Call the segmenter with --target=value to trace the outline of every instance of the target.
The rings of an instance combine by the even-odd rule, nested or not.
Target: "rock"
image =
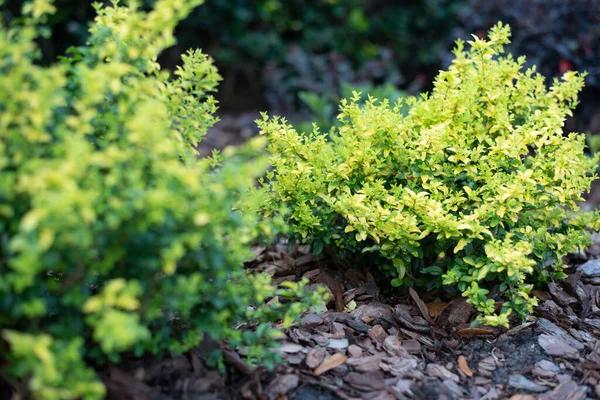
[[[516,389],[521,389],[533,392],[540,393],[544,392],[548,390],[548,386],[538,384],[529,380],[522,375],[510,375],[508,385]]]
[[[431,363],[426,366],[426,374],[432,377],[439,378],[443,380],[449,379],[455,382],[459,382],[460,378],[455,374],[451,372],[443,366],[436,364]]]
[[[571,358],[578,358],[579,354],[578,350],[571,346],[563,339],[559,337],[546,334],[541,334],[538,338],[538,343],[544,350],[548,355],[555,356]]]
[[[270,383],[265,390],[265,394],[267,395],[268,399],[273,400],[277,398],[286,394],[297,387],[299,383],[299,377],[293,374],[287,374],[285,375],[280,375],[273,379]]]
[[[358,358],[362,356],[362,348],[356,345],[350,345],[348,348],[348,354],[353,358]]]
[[[305,362],[307,366],[311,369],[313,369],[320,365],[323,361],[326,355],[326,348],[322,347],[318,347],[309,350],[307,354],[306,360]]]

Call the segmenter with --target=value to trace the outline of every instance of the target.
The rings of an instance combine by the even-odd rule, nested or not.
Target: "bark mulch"
[[[315,310],[303,316],[301,322],[289,329],[277,350],[285,361],[270,371],[263,367],[252,369],[243,360],[244,349],[225,349],[225,370],[221,373],[205,364],[205,355],[220,344],[206,340],[198,349],[181,356],[167,356],[160,360],[140,360],[106,368],[103,378],[109,389],[109,397],[116,399],[269,399],[329,400],[336,399],[533,399],[554,400],[600,398],[600,236],[587,252],[568,258],[568,280],[550,282],[547,289],[534,292],[540,303],[533,317],[508,329],[470,326],[477,313],[463,298],[445,299],[410,289],[405,295],[393,298],[383,297],[369,272],[357,269],[333,267],[332,260],[313,258],[308,247],[279,245],[268,249],[256,248],[256,259],[246,265],[250,270],[270,272],[276,283],[306,277],[315,285],[327,286],[333,301],[323,310]]]

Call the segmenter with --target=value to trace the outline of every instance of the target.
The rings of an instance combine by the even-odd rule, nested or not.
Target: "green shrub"
[[[0,356],[9,376],[27,381],[34,399],[100,399],[106,391],[90,366],[107,361],[118,362],[123,352],[135,355],[168,351],[182,352],[197,345],[205,334],[234,346],[246,346],[249,360],[274,356],[264,351],[281,333],[272,326],[277,320],[288,326],[313,296],[300,302],[275,302],[269,307],[262,306],[267,298],[303,297],[299,283],[280,289],[272,287],[267,276],[246,276],[242,262],[250,256],[250,244],[272,226],[259,222],[256,208],[263,201],[247,192],[267,166],[267,158],[255,156],[265,143],[251,142],[247,147],[198,161],[194,147],[215,120],[216,103],[211,94],[220,78],[210,59],[199,51],[190,51],[172,77],[155,63],[158,52],[173,44],[173,29],[200,1],[157,1],[155,9],[147,13],[132,6],[96,7],[98,14],[90,30],[89,45],[72,50],[61,62],[44,68],[35,63],[40,54],[35,44],[47,14],[55,11],[50,1],[38,0],[24,4],[24,19],[0,30],[0,303]],[[232,328],[241,321],[256,329],[241,331]]]
[[[396,104],[371,98],[361,106],[359,93],[340,105],[341,127],[326,135],[316,130],[301,136],[284,119],[264,117],[259,123],[261,130],[269,136],[274,172],[269,172],[272,201],[280,201],[289,208],[288,218],[294,232],[319,250],[325,245],[346,253],[375,252],[388,259],[395,275],[392,284],[420,284],[430,288],[444,286],[460,291],[483,315],[487,324],[508,325],[508,316],[513,311],[522,318],[532,312],[537,300],[530,295],[532,281],[564,276],[561,257],[588,244],[587,226],[598,227],[596,215],[576,214],[581,193],[589,189],[597,161],[584,155],[584,135],[575,134],[563,135],[562,128],[565,118],[577,104],[577,93],[583,85],[583,75],[568,71],[548,89],[535,69],[520,70],[526,59],[503,55],[503,45],[509,43],[510,28],[499,24],[490,31],[488,41],[475,38],[465,51],[463,41],[457,41],[454,61],[448,70],[439,73],[432,93],[399,100]],[[496,312],[494,299],[487,297],[495,284],[504,302],[500,312]]]

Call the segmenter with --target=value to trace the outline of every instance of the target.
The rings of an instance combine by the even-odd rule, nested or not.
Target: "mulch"
[[[463,298],[449,299],[411,289],[395,297],[384,297],[369,271],[353,268],[342,268],[326,257],[314,258],[309,247],[283,243],[267,248],[255,248],[256,258],[246,264],[249,271],[270,273],[275,283],[308,278],[312,288],[321,285],[329,289],[332,301],[323,310],[314,310],[304,315],[299,323],[289,329],[277,349],[285,361],[271,370],[261,367],[253,369],[243,359],[244,349],[224,349],[225,369],[221,372],[206,365],[203,356],[220,344],[205,340],[200,347],[184,355],[168,355],[161,360],[138,360],[107,368],[102,375],[112,399],[207,399],[318,399],[513,399],[573,400],[600,397],[600,258],[600,236],[595,236],[595,243],[587,252],[568,257],[568,279],[550,282],[546,289],[534,291],[540,303],[534,315],[524,322],[517,321],[508,329],[471,325],[477,313]]]
[[[120,400],[160,400],[265,399],[269,400],[398,399],[449,399],[574,400],[600,397],[600,236],[595,235],[593,245],[584,253],[567,257],[568,279],[550,282],[545,289],[535,291],[540,305],[526,322],[516,321],[509,330],[482,326],[470,327],[477,313],[463,298],[448,298],[440,294],[409,290],[391,297],[382,295],[372,275],[357,265],[341,266],[326,257],[314,258],[308,246],[281,244],[268,248],[256,247],[254,260],[247,262],[248,271],[270,273],[275,283],[306,278],[314,285],[326,286],[332,301],[322,310],[313,310],[287,331],[278,348],[284,362],[270,370],[263,367],[251,368],[243,359],[244,349],[231,349],[207,339],[198,348],[183,355],[165,355],[159,360],[150,358],[127,361],[102,369],[101,375],[109,391],[109,398]],[[222,115],[223,120],[211,130],[198,151],[207,156],[212,149],[242,142],[256,133],[256,112],[237,115]],[[206,365],[206,355],[218,347],[223,350],[225,366],[221,371]],[[582,206],[588,209],[596,208],[600,202],[600,185]]]

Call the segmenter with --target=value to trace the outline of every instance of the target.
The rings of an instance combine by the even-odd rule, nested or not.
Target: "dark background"
[[[164,67],[171,68],[179,63],[180,54],[189,48],[201,48],[213,57],[224,79],[217,95],[223,116],[266,110],[300,120],[327,119],[341,96],[354,87],[387,96],[395,96],[429,90],[436,73],[450,62],[453,43],[457,37],[468,39],[472,33],[483,37],[492,25],[501,20],[513,27],[513,42],[509,49],[514,55],[525,55],[549,81],[569,69],[589,72],[576,115],[567,125],[567,129],[589,133],[593,151],[600,149],[593,135],[600,134],[600,2],[596,0],[510,0],[500,1],[478,0],[363,0],[208,0],[183,22],[177,30],[178,44],[164,53],[159,60]],[[45,63],[52,62],[70,46],[85,43],[88,23],[95,17],[91,2],[83,0],[55,0],[58,11],[50,20],[53,36],[41,43]],[[7,21],[18,16],[22,1],[8,0],[3,7]],[[303,92],[312,94],[319,102],[311,106]],[[321,116],[315,108],[330,110]],[[153,0],[145,0],[145,6],[151,7]]]

